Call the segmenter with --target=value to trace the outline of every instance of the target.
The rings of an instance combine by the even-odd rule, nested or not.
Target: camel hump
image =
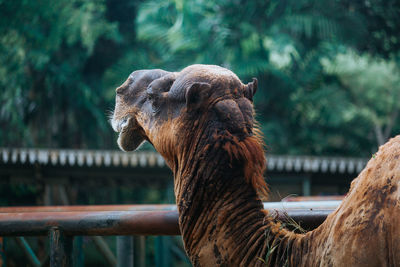
[[[373,175],[378,180],[382,180],[382,182],[387,183],[390,179],[390,181],[395,180],[400,183],[400,134],[398,136],[391,138],[388,142],[381,146],[376,154],[373,154],[371,159],[368,163],[366,169],[365,167],[365,172],[367,172],[367,175]]]

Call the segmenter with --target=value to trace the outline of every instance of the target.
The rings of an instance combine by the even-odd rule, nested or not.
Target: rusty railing
[[[72,254],[73,240],[75,236],[111,236],[180,235],[178,224],[178,214],[175,205],[99,205],[97,206],[55,206],[33,207],[6,207],[0,208],[0,237],[17,236],[48,236],[50,244],[50,266],[72,266]],[[264,207],[270,211],[271,216],[284,221],[289,217],[308,230],[313,229],[320,225],[331,212],[339,205],[340,201],[312,201],[308,202],[264,202]],[[132,257],[126,257],[125,266],[131,265]],[[125,250],[130,247],[124,245]]]

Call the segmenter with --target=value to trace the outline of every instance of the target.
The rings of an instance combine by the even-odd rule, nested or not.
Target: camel
[[[257,90],[257,79],[245,85],[231,70],[211,65],[192,65],[178,72],[169,72],[157,69],[135,71],[116,91],[116,105],[111,122],[114,130],[119,133],[118,144],[123,151],[134,151],[145,141],[149,141],[164,158],[174,175],[174,188],[179,216],[179,225],[185,248],[193,266],[400,266],[400,135],[382,146],[366,167],[352,183],[350,190],[340,206],[315,230],[305,233],[297,233],[285,228],[280,222],[270,216],[263,208],[261,197],[269,193],[263,177],[266,163],[263,142],[254,120],[253,97]]]

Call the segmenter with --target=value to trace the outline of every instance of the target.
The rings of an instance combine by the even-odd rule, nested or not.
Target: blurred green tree
[[[38,1],[0,1],[0,87],[2,91],[0,98],[0,145],[32,146],[39,145],[69,147],[75,147],[93,143],[98,144],[102,142],[97,138],[96,132],[105,130],[107,126],[103,115],[104,101],[102,88],[91,87],[88,79],[85,75],[85,65],[93,53],[96,45],[100,38],[116,41],[120,39],[116,24],[105,20],[105,5],[103,1],[57,1],[42,0]]]
[[[260,87],[255,100],[258,117],[270,151],[275,153],[368,155],[374,149],[378,133],[382,133],[379,143],[399,129],[397,116],[378,107],[383,99],[378,99],[370,109],[377,113],[366,113],[362,107],[367,105],[364,88],[360,88],[360,77],[377,76],[387,77],[393,75],[400,58],[398,37],[400,5],[396,0],[373,0],[363,1],[337,0],[333,1],[303,0],[262,1],[224,0],[216,2],[204,0],[188,1],[146,0],[60,1],[56,3],[46,0],[33,2],[20,0],[12,2],[0,1],[0,88],[5,91],[0,95],[0,145],[16,146],[107,147],[115,147],[113,134],[107,123],[106,110],[113,106],[114,90],[134,69],[158,68],[177,70],[194,63],[217,64],[232,69],[245,82],[256,76],[259,80]],[[353,69],[359,78],[348,77],[344,74],[351,69],[342,68],[344,72],[328,70],[327,64],[340,64],[339,55],[345,55],[350,47],[363,58],[378,59],[386,66],[378,71]],[[382,89],[389,84],[372,83],[368,90],[375,92],[372,98],[382,96]]]
[[[351,154],[366,153],[365,149],[368,145],[368,139],[356,139],[357,135],[347,132],[347,121],[337,112],[349,101],[346,95],[338,94],[329,81],[330,77],[323,70],[320,58],[337,54],[343,45],[355,46],[369,33],[361,14],[356,13],[345,3],[307,0],[297,1],[221,1],[214,3],[207,1],[195,1],[191,2],[179,1],[152,0],[141,5],[137,21],[138,29],[138,38],[148,43],[156,53],[154,66],[161,67],[167,66],[172,69],[179,69],[189,64],[198,63],[218,64],[230,68],[245,81],[255,76],[259,79],[261,88],[256,96],[256,106],[263,131],[271,150],[276,153],[341,154]],[[318,98],[319,107],[312,106]]]
[[[341,87],[348,92],[350,100],[342,114],[350,120],[357,119],[367,122],[374,132],[377,146],[385,143],[392,134],[393,128],[399,114],[400,108],[400,70],[393,60],[387,60],[377,57],[372,57],[368,54],[359,55],[350,49],[344,53],[337,54],[332,60],[322,59],[322,63],[327,73],[338,77]]]

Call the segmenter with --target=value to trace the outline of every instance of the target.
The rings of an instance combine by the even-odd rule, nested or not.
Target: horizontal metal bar
[[[53,227],[57,227],[63,230],[66,235],[179,235],[178,218],[178,213],[175,211],[96,211],[92,212],[84,211],[79,212],[40,212],[18,213],[0,213],[0,236],[7,236],[46,235],[47,231]]]
[[[176,205],[168,204],[158,204],[156,205],[84,205],[62,206],[31,206],[9,207],[0,207],[0,213],[17,213],[40,212],[67,212],[90,211],[176,211],[177,209]],[[264,208],[273,210],[274,209],[334,209],[340,205],[341,201],[337,200],[331,201],[308,201],[286,202],[264,202]]]
[[[345,196],[343,195],[328,195],[324,196],[288,196],[281,200],[283,202],[299,202],[308,201],[306,202],[313,201],[339,201],[343,200]]]
[[[281,210],[299,210],[297,209],[304,210],[327,210],[336,209],[341,203],[341,201],[300,201],[298,202],[264,202],[264,208],[270,210],[276,209]]]
[[[43,212],[7,213],[0,213],[0,236],[11,236],[46,235],[51,228],[57,227],[62,230],[65,235],[99,235],[103,236],[110,235],[179,235],[178,216],[177,211],[168,211],[160,210],[158,211],[95,211]],[[334,209],[328,209],[320,210],[315,208],[313,209],[269,209],[271,215],[280,220],[287,220],[288,216],[300,223],[303,228],[310,229],[314,228],[321,224],[325,219]]]
[[[83,205],[61,206],[30,206],[8,207],[0,207],[0,213],[15,213],[44,212],[64,212],[87,211],[177,211],[176,205],[166,204],[159,204],[157,205]]]

